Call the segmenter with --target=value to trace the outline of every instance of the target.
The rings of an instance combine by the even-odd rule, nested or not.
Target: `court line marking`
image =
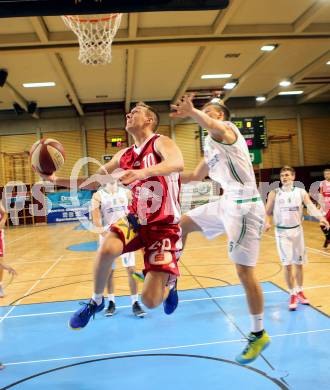
[[[123,351],[119,352],[107,353],[90,355],[66,357],[47,359],[36,360],[16,362],[5,362],[4,364],[5,366],[18,365],[38,363],[44,363],[58,361],[63,361],[79,359],[99,358],[111,356],[150,352],[160,351],[189,348],[205,346],[214,345],[242,342],[246,342],[246,339],[239,338],[241,339],[225,340],[203,343],[173,346],[154,348],[138,350]],[[326,332],[330,331],[330,328],[326,328],[324,329],[319,329],[307,331],[288,333],[274,335],[270,335],[271,338],[285,337],[305,334],[309,334]]]
[[[50,262],[55,260],[45,258],[45,260],[27,261],[21,261],[16,262],[14,261],[10,261],[11,264],[19,265],[22,264],[30,264],[35,263]],[[228,245],[226,244],[221,244],[223,245],[203,246],[193,248],[185,249],[184,252],[197,250],[204,249],[209,249],[216,248],[225,247]],[[93,260],[94,262],[94,258],[93,253],[95,256],[95,251],[91,251],[92,255],[87,257],[81,257],[63,258],[62,262],[66,261],[83,260]],[[69,254],[64,254],[63,257],[67,255]]]
[[[25,237],[32,234],[35,232],[29,232],[25,234],[24,235],[12,240],[8,240],[8,244],[7,242],[6,245],[9,245],[20,240],[24,238],[27,238]]]
[[[29,295],[32,291],[43,279],[61,260],[63,256],[60,256],[44,273],[28,290],[23,296],[23,297],[19,299],[15,306],[12,306],[10,310],[2,317],[0,319],[0,324],[4,319],[8,318],[9,314],[20,304],[25,297]]]
[[[75,310],[66,310],[68,311],[47,312],[37,313],[25,314],[9,316],[8,315],[1,317],[0,315],[0,323],[2,319],[18,318],[27,317],[46,316],[51,315],[66,314],[75,312]],[[245,292],[240,294],[236,294],[220,296],[208,297],[188,299],[183,299],[179,301],[181,303],[201,301],[205,301],[217,299],[222,299],[240,297],[245,297]],[[309,289],[326,288],[330,288],[330,285],[316,285],[318,286],[305,287],[304,290]],[[281,289],[277,290],[264,291],[264,294],[285,293],[285,291]],[[117,308],[130,308],[132,305],[123,305],[121,306],[117,306]],[[58,302],[51,303],[53,302],[48,302],[45,304],[53,304]]]

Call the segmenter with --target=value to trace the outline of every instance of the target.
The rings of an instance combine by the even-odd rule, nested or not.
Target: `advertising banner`
[[[67,222],[78,221],[82,216],[89,219],[90,207],[90,202],[92,197],[93,191],[89,190],[82,190],[77,192],[72,192],[66,191],[46,194],[47,198],[47,223]]]

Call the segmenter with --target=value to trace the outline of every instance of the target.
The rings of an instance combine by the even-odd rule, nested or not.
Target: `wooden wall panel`
[[[105,143],[104,130],[87,130],[87,155],[99,161],[102,166],[104,163],[101,157],[106,154],[113,155],[123,148],[127,147],[127,144],[123,144],[122,147],[112,147],[110,143],[105,148]],[[112,129],[107,132],[107,138],[108,142],[111,141],[111,138],[120,137],[124,140],[126,140],[126,134],[125,130],[119,129]],[[91,162],[89,165],[89,174],[94,174],[100,166]]]
[[[199,127],[195,124],[188,124],[184,125],[176,125],[175,130],[175,136],[177,144],[181,150],[184,158],[185,168],[186,171],[190,171],[194,169],[200,160],[201,159],[200,142],[198,136],[198,131]]]
[[[29,151],[33,143],[37,141],[37,137],[36,134],[23,134],[21,135],[14,135],[0,136],[0,152],[9,153],[20,153]],[[0,179],[1,185],[5,185],[5,174],[4,160],[2,155],[0,161]],[[25,182],[27,181],[23,174],[17,176],[16,179]],[[32,182],[38,181],[39,177],[32,172]],[[10,167],[6,167],[7,170]],[[29,167],[25,168],[29,170]]]
[[[304,159],[305,165],[317,165],[330,164],[330,118],[324,118],[310,118],[302,120],[302,127],[304,150]]]
[[[263,150],[263,168],[268,168],[281,167],[284,165],[299,166],[299,158],[297,134],[297,123],[296,119],[286,119],[284,120],[267,120],[266,124],[267,128],[267,134],[268,138],[272,136],[285,136],[291,134],[292,136],[291,140],[275,141],[269,141],[267,148]]]

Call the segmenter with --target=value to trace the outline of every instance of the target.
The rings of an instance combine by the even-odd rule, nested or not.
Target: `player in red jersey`
[[[328,168],[324,170],[324,176],[325,180],[324,180],[320,183],[319,194],[320,192],[320,197],[319,201],[323,214],[329,223],[330,223],[330,169]],[[321,230],[322,230],[325,236],[325,241],[323,247],[324,248],[326,249],[330,243],[330,230],[326,230],[325,228],[321,226]]]
[[[179,274],[177,263],[182,247],[181,230],[178,224],[180,219],[180,208],[179,199],[180,183],[179,172],[183,170],[183,158],[181,152],[175,143],[170,138],[153,133],[158,125],[159,119],[158,114],[149,106],[139,102],[126,116],[126,130],[134,139],[134,145],[118,152],[111,161],[99,170],[98,175],[111,174],[118,169],[125,170],[119,179],[122,184],[130,187],[132,191],[132,200],[127,217],[113,224],[97,254],[94,270],[94,293],[90,301],[73,314],[69,322],[70,328],[77,329],[85,327],[92,316],[104,308],[103,292],[110,270],[113,261],[121,254],[143,248],[145,267],[145,279],[141,296],[143,304],[149,308],[155,308],[163,302],[166,285],[171,289],[164,303],[165,314],[171,314],[177,306],[176,278]],[[97,175],[87,181],[83,179],[77,179],[78,188],[96,188],[100,185]],[[72,187],[69,179],[57,178],[54,174],[50,176],[41,176],[61,186]]]

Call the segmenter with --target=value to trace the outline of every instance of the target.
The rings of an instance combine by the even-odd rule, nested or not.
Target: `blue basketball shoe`
[[[179,299],[178,300],[177,285],[177,281],[176,279],[174,286],[171,288],[167,297],[164,301],[163,304],[165,314],[169,315],[173,313],[176,309],[178,305]]]
[[[91,299],[89,302],[80,302],[83,307],[76,311],[72,316],[69,321],[69,325],[71,329],[76,330],[78,330],[85,327],[88,323],[92,316],[94,318],[96,313],[97,313],[103,310],[105,306],[104,302],[104,298],[102,296],[102,301],[100,305],[97,305],[96,302]]]

